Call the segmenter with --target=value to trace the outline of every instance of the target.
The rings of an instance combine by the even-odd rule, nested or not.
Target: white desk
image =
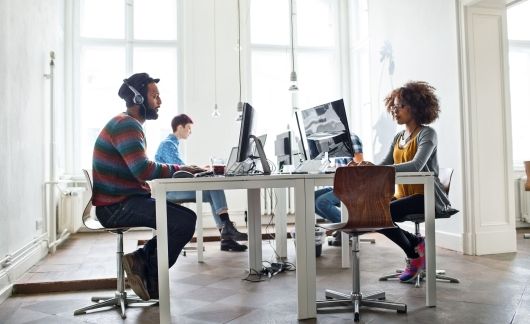
[[[248,211],[249,268],[259,270],[262,266],[262,257],[260,188],[294,188],[295,212],[295,228],[297,235],[296,247],[298,319],[316,318],[316,270],[314,224],[314,186],[331,185],[333,181],[333,174],[311,174],[309,175],[282,175],[260,176],[230,177],[214,177],[179,179],[158,179],[151,181],[152,195],[156,200],[156,205],[158,244],[159,305],[160,323],[170,323],[169,278],[167,240],[167,220],[166,193],[170,191],[197,191],[219,189],[247,189]],[[396,178],[396,183],[424,184],[425,189],[427,277],[427,285],[426,302],[427,306],[436,306],[434,224],[434,187],[433,178],[430,173],[399,173]]]

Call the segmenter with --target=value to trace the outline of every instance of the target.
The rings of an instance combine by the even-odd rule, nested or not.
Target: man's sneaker
[[[418,258],[412,259],[406,259],[407,264],[406,267],[400,275],[398,279],[402,282],[412,282],[417,276],[421,274],[425,267],[425,257],[423,256],[419,256]]]
[[[224,251],[243,252],[247,250],[248,247],[246,245],[237,243],[236,241],[229,239],[222,239],[221,242],[220,248],[223,252]]]
[[[246,233],[242,233],[238,231],[235,227],[233,222],[227,221],[225,221],[221,230],[221,239],[224,240],[229,240],[244,241],[248,240],[248,236]]]
[[[147,283],[147,288],[149,295],[151,299],[159,299],[159,290],[158,277],[148,277],[146,281]]]
[[[130,253],[123,256],[123,266],[125,271],[127,275],[127,281],[129,285],[136,295],[142,299],[146,301],[150,299],[150,296],[147,289],[146,280],[146,268],[145,261],[139,256],[135,253]]]

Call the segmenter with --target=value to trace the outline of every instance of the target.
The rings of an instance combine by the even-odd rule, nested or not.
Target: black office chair
[[[337,168],[334,180],[334,192],[346,207],[348,211],[348,219],[346,223],[319,224],[323,229],[336,230],[349,234],[352,239],[352,248],[351,252],[352,262],[353,288],[350,293],[343,293],[330,290],[325,291],[326,301],[317,301],[317,309],[344,307],[353,308],[354,316],[354,321],[359,321],[360,317],[359,308],[363,306],[395,310],[399,313],[407,313],[407,304],[385,301],[385,292],[379,292],[364,296],[360,291],[359,241],[359,235],[385,228],[395,228],[391,218],[389,205],[394,193],[395,181],[395,168],[388,166],[356,166],[354,167],[343,167]]]
[[[449,194],[450,186],[452,175],[454,171],[452,168],[440,168],[438,177],[441,183],[446,194]],[[425,214],[411,214],[404,217],[404,221],[410,221],[415,223],[415,235],[421,236],[420,227],[420,223],[423,223],[425,220]],[[436,270],[436,280],[448,281],[452,283],[459,283],[458,279],[451,277],[445,275],[445,270]],[[396,272],[392,274],[384,276],[378,279],[381,281],[386,281],[389,279],[398,279],[403,270],[396,270]],[[425,278],[425,270],[416,277],[415,287],[420,287],[421,280]],[[447,215],[436,215],[436,218],[449,218],[453,214]]]
[[[93,230],[101,230],[103,229],[117,235],[117,249],[116,253],[117,271],[117,288],[114,297],[92,297],[91,300],[97,303],[75,310],[74,315],[86,314],[87,311],[106,307],[118,307],[121,311],[121,316],[124,320],[126,317],[125,310],[129,305],[134,304],[140,306],[150,306],[158,304],[158,300],[145,301],[134,295],[128,295],[125,290],[124,273],[122,258],[124,253],[123,250],[123,234],[130,229],[126,227],[114,228],[104,228],[101,224],[91,212],[92,208],[92,184],[88,170],[82,170],[86,180],[85,187],[90,197],[82,215],[82,221],[87,228]]]

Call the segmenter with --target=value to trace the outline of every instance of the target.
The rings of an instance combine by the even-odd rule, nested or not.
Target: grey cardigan
[[[393,165],[397,172],[434,172],[435,178],[434,186],[435,196],[435,208],[437,217],[447,217],[457,212],[451,207],[450,202],[442,186],[438,177],[439,169],[437,158],[437,135],[435,130],[428,126],[423,126],[417,134],[417,151],[413,159],[408,162],[398,164],[394,164],[393,153],[394,147],[404,133],[404,130],[396,134],[385,158],[378,165]]]

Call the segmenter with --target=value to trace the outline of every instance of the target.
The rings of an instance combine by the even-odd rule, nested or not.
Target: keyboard
[[[196,173],[195,172],[194,177],[203,177],[212,176],[214,175],[213,171],[204,171],[202,172]]]

